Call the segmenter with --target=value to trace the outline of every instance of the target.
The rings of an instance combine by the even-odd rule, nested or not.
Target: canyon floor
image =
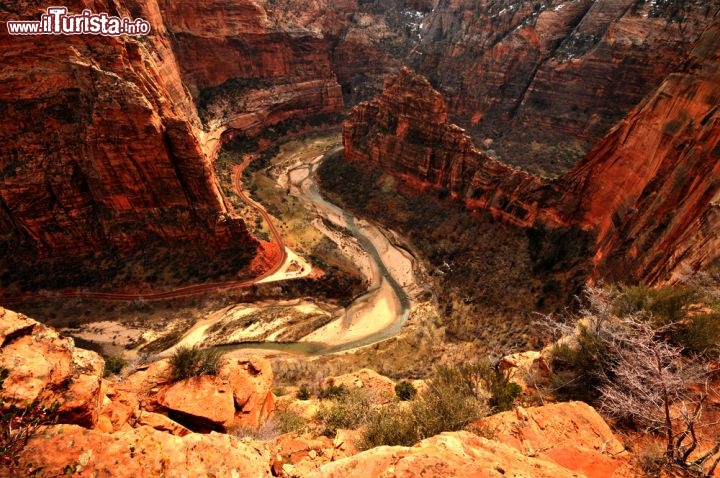
[[[245,173],[243,183],[249,198],[265,209],[281,235],[287,252],[285,263],[277,272],[244,289],[212,291],[195,297],[117,302],[81,298],[37,297],[19,307],[23,312],[59,329],[62,333],[76,338],[79,345],[134,360],[168,356],[179,346],[228,346],[234,355],[247,343],[254,355],[274,359],[280,376],[284,370],[294,370],[310,356],[336,354],[316,358],[303,374],[312,375],[311,369],[350,371],[359,365],[377,367],[394,376],[415,368],[414,374],[421,375],[424,367],[418,365],[417,356],[444,349],[439,315],[424,261],[414,256],[412,246],[397,233],[365,219],[356,218],[323,199],[313,178],[326,154],[337,150],[341,142],[340,133],[332,131],[295,138],[282,143],[275,154],[255,155],[256,164]],[[233,192],[232,175],[225,173],[247,157],[241,151],[231,149],[222,153],[218,168],[226,193],[234,204],[246,204]],[[255,235],[267,235],[268,227],[251,207],[237,208],[247,222],[256,225]],[[314,296],[315,289],[325,279],[331,291],[323,298]],[[356,353],[337,353],[354,349]]]

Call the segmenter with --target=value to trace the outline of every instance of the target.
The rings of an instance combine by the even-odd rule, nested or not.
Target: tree
[[[559,357],[576,370],[571,370],[570,381],[576,381],[584,376],[591,377],[587,383],[597,390],[596,402],[601,411],[629,425],[642,428],[663,437],[666,462],[700,473],[704,476],[711,476],[720,462],[720,442],[707,451],[698,454],[698,429],[712,425],[702,420],[703,406],[707,398],[709,373],[698,356],[691,354],[676,341],[680,323],[657,319],[648,307],[638,307],[628,310],[622,308],[617,296],[600,288],[588,287],[585,292],[585,301],[589,306],[582,310],[582,319],[570,330],[567,325],[553,325],[565,335],[561,345],[553,348],[553,363]]]
[[[657,338],[663,330],[656,330],[647,322],[629,315],[613,324],[614,331],[609,337],[612,342],[608,344],[615,357],[615,365],[612,370],[612,378],[607,377],[600,389],[600,409],[606,413],[620,419],[628,420],[651,431],[663,434],[665,442],[665,456],[669,462],[692,468],[701,466],[720,450],[720,443],[711,452],[692,461],[688,460],[697,447],[696,431],[707,394],[702,386],[708,374],[697,361],[683,356],[683,349]],[[712,474],[718,460],[716,459],[707,474]],[[688,447],[683,444],[689,437],[692,441]]]

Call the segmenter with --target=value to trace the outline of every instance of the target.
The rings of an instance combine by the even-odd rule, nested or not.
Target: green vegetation
[[[586,323],[577,323],[577,330],[573,343],[562,342],[551,347],[552,389],[560,399],[573,400],[579,400],[591,402],[599,397],[598,387],[604,374],[612,365],[607,343],[601,335],[604,330]]]
[[[697,430],[709,425],[701,416],[708,394],[707,383],[713,373],[706,367],[707,356],[717,353],[720,336],[720,314],[706,311],[715,300],[700,288],[686,286],[653,288],[642,286],[620,286],[606,289],[588,288],[584,296],[588,305],[578,323],[571,325],[552,323],[563,336],[562,341],[551,349],[551,385],[555,393],[562,398],[583,399],[596,406],[607,415],[614,417],[619,424],[647,431],[664,442],[664,451],[660,460],[656,454],[643,458],[643,467],[650,469],[673,465],[701,476],[711,476],[720,461],[720,441],[708,451],[698,452]]]
[[[417,395],[417,391],[415,387],[409,381],[404,380],[399,382],[395,386],[395,392],[397,397],[402,401],[409,401],[414,399]]]
[[[126,359],[124,357],[117,355],[111,355],[105,357],[104,377],[108,377],[112,375],[116,375],[120,373],[124,367],[128,364]]]
[[[720,313],[714,312],[712,313],[703,313],[689,318],[682,326],[678,332],[677,341],[684,346],[687,351],[698,354],[709,356],[717,356],[720,343]]]
[[[700,291],[694,287],[685,286],[652,288],[640,285],[634,286],[627,286],[621,285],[609,290],[610,297],[613,307],[613,313],[621,317],[636,314],[650,320],[657,326],[668,325],[679,321],[684,318],[686,314],[685,307],[700,299]]]
[[[311,391],[309,385],[305,383],[301,384],[296,394],[296,398],[300,400],[307,400],[311,398]]]
[[[280,433],[301,432],[306,429],[308,425],[307,421],[299,412],[289,405],[281,404],[274,410],[273,418],[275,425]]]
[[[366,449],[382,445],[401,445],[410,446],[418,441],[445,431],[453,431],[462,429],[476,420],[490,413],[490,408],[485,397],[487,381],[482,377],[493,368],[484,363],[455,366],[442,365],[437,368],[427,382],[427,388],[406,406],[401,403],[395,403],[373,410],[367,418],[367,424],[360,445]]]
[[[349,393],[350,391],[344,384],[336,385],[331,381],[326,387],[321,389],[318,395],[318,398],[323,399],[340,399]]]
[[[358,390],[352,390],[338,396],[332,400],[330,404],[322,404],[316,415],[316,420],[321,424],[320,433],[326,436],[331,437],[335,436],[338,429],[354,429],[359,427],[366,421],[371,409],[371,402],[368,396]]]
[[[410,409],[401,409],[396,406],[387,406],[375,409],[368,418],[366,426],[358,446],[362,449],[368,449],[383,445],[394,446],[411,446],[421,440],[414,415]]]
[[[517,384],[511,381],[512,373],[510,369],[504,370],[500,367],[500,363],[496,361],[493,365],[488,361],[478,363],[475,367],[475,371],[482,382],[484,388],[490,395],[488,403],[493,413],[510,410],[515,400],[522,392],[522,388]]]
[[[181,346],[176,349],[170,360],[172,379],[177,381],[193,377],[198,377],[204,375],[216,375],[219,369],[222,353],[217,349],[201,349],[196,346],[190,347]]]

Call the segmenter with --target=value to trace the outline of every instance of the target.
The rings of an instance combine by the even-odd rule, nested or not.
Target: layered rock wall
[[[206,242],[219,248],[235,240],[252,248],[257,243],[247,232],[242,222],[228,218],[228,209],[216,183],[211,158],[204,153],[205,145],[192,98],[183,84],[156,2],[72,2],[67,5],[72,13],[87,8],[150,21],[154,33],[143,38],[84,36],[9,36],[5,30],[0,35],[1,52],[0,127],[4,138],[0,145],[0,229],[0,246],[4,253],[27,254],[33,257],[76,255],[109,248],[129,249],[152,239]],[[45,6],[10,7],[9,17],[17,19],[38,19]]]
[[[533,224],[537,212],[534,199],[525,193],[530,190],[537,190],[543,186],[542,181],[527,173],[517,170],[492,158],[475,148],[471,139],[462,129],[448,122],[448,115],[444,100],[431,86],[427,80],[406,68],[388,81],[385,90],[374,101],[359,104],[345,123],[343,137],[346,159],[353,161],[367,161],[378,165],[420,187],[444,191],[463,201],[471,208],[486,208],[510,222],[523,225]]]
[[[447,100],[453,121],[467,128],[475,138],[494,138],[493,148],[508,161],[539,171],[562,173],[578,159],[584,144],[594,144],[635,105],[681,63],[692,46],[720,8],[720,2],[656,2],[629,0],[529,1],[508,1],[440,0],[431,14],[423,21],[420,44],[408,60],[410,65],[428,78]]]
[[[617,280],[632,277],[652,282],[665,280],[710,266],[718,255],[720,222],[720,70],[720,21],[705,33],[695,46],[687,63],[680,71],[671,75],[604,138],[563,180],[566,191],[561,204],[566,214],[584,223],[593,225],[598,231],[598,248],[594,260],[602,275]]]
[[[718,123],[720,25],[716,22],[699,39],[686,63],[671,75],[621,122],[571,171],[557,180],[548,181],[514,169],[479,152],[461,129],[448,123],[448,113],[442,98],[424,79],[406,70],[388,82],[385,91],[374,101],[357,106],[346,123],[344,132],[345,154],[348,160],[374,163],[422,188],[446,189],[471,209],[487,209],[507,222],[526,227],[562,228],[575,227],[597,236],[593,261],[597,276],[615,280],[640,280],[653,283],[676,279],[677,275],[711,266],[718,255],[717,231],[720,225],[717,205],[720,194],[720,127]]]

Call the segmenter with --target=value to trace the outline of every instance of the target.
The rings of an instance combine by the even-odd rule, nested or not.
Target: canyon
[[[397,0],[68,0],[68,8],[148,20],[152,34],[138,37],[13,36],[0,27],[0,305],[36,308],[40,322],[0,306],[0,409],[5,424],[14,414],[53,413],[0,469],[0,477],[39,467],[41,473],[110,476],[502,476],[637,476],[643,455],[634,456],[595,409],[581,402],[553,403],[538,384],[553,384],[550,351],[507,354],[547,344],[534,315],[562,310],[588,282],[671,284],[717,272],[720,238],[720,0]],[[469,364],[485,356],[499,357],[495,371],[517,382],[515,409],[477,419],[464,430],[434,434],[410,446],[378,446],[361,452],[359,438],[366,423],[329,432],[317,428],[330,400],[321,392],[341,387],[370,393],[376,410],[394,402],[401,377],[427,391],[431,369],[441,361]],[[221,354],[215,374],[178,378],[171,363],[181,345],[199,345]],[[0,5],[0,20],[37,20],[47,6],[36,0]],[[119,374],[108,376],[114,353],[133,360]],[[289,418],[305,420],[295,431],[280,434],[278,427]],[[682,310],[685,322],[694,324],[697,305]],[[714,308],[704,308],[706,325],[718,321]],[[312,388],[318,399],[301,399],[303,386]]]
[[[578,229],[592,233],[596,238],[596,251],[592,260],[596,277],[619,281],[631,279],[652,283],[678,279],[681,275],[710,267],[717,257],[716,229],[717,225],[719,118],[718,105],[720,78],[717,66],[720,47],[718,22],[704,32],[683,65],[652,92],[569,172],[554,180],[543,179],[502,163],[476,147],[466,131],[450,122],[445,101],[427,80],[406,69],[387,81],[384,92],[375,99],[356,106],[345,123],[344,136],[345,156],[348,161],[377,165],[420,189],[430,189],[462,201],[469,210],[487,210],[496,218],[521,228]]]
[[[67,5],[71,11],[89,8],[150,21],[153,34],[140,38],[70,37],[47,43],[28,36],[0,35],[3,51],[2,128],[4,139],[0,152],[3,183],[0,219],[6,274],[25,265],[36,278],[50,267],[61,271],[71,257],[95,257],[95,263],[125,254],[129,261],[143,244],[173,245],[197,262],[219,248],[256,273],[267,268],[269,259],[221,194],[213,164],[222,145],[234,138],[253,138],[297,121],[313,124],[336,124],[344,108],[371,98],[381,89],[386,76],[409,64],[446,97],[448,118],[466,128],[477,141],[512,164],[553,173],[566,169],[619,118],[663,80],[685,57],[718,8],[717,1],[676,6],[673,2],[639,2],[634,0],[509,2],[501,8],[493,2],[460,2],[417,0],[398,2],[259,1],[209,2],[200,8],[188,1],[139,0],[90,2],[77,0]],[[5,7],[9,19],[35,19],[44,11],[38,2]],[[45,286],[90,285],[91,279],[49,281]],[[535,181],[513,174],[518,189]],[[18,282],[18,274],[10,273],[4,283]]]

